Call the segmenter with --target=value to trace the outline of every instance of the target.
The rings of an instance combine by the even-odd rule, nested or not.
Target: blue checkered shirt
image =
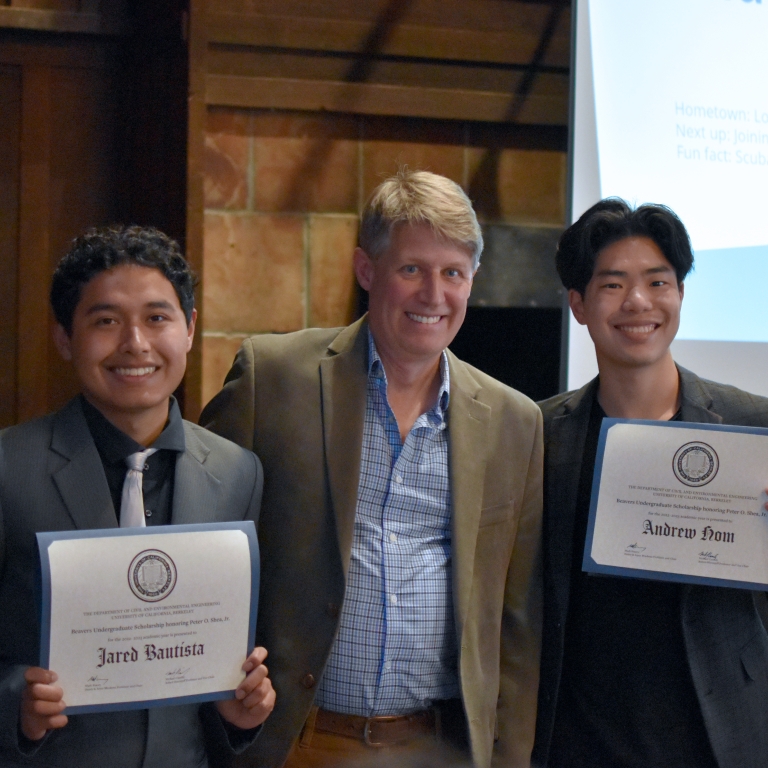
[[[418,418],[403,443],[388,399],[386,375],[372,337],[369,333],[369,365],[360,476],[352,551],[338,633],[314,701],[322,708],[338,712],[368,716],[404,714],[429,707],[434,700],[459,697],[456,639],[451,588],[451,514],[446,411],[449,399],[449,376],[447,356],[444,352],[441,359],[442,382],[435,406]]]

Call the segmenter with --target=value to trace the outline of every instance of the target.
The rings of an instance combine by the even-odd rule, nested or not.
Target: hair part
[[[653,241],[674,269],[679,286],[693,268],[694,258],[688,232],[679,217],[667,206],[656,204],[644,204],[634,209],[622,198],[612,197],[600,201],[589,209],[573,224],[563,232],[558,243],[556,258],[557,270],[565,289],[576,291],[583,296],[587,286],[593,275],[597,258],[601,251],[615,242],[632,237],[646,237]]]
[[[175,291],[188,325],[191,321],[194,308],[194,289],[198,281],[183,255],[177,242],[154,227],[114,225],[89,230],[73,241],[71,249],[59,262],[53,276],[50,293],[50,302],[57,322],[71,335],[73,319],[84,286],[100,273],[122,265],[135,265],[157,269],[169,280]]]
[[[472,260],[473,272],[477,269],[483,248],[482,232],[471,202],[459,185],[447,178],[427,171],[413,171],[404,166],[398,173],[382,182],[374,191],[363,212],[359,236],[359,246],[372,258],[376,258],[388,249],[394,227],[401,225],[429,224],[436,236],[467,250]]]

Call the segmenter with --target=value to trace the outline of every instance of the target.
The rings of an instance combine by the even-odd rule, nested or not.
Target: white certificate
[[[259,559],[254,523],[247,522],[47,533],[37,534],[41,558],[42,610],[41,666],[57,672],[69,714],[146,707],[230,698],[244,677],[241,667],[254,644],[259,572]]]
[[[768,586],[768,513],[764,508],[768,483],[768,429],[678,422],[637,421],[605,418],[603,422],[598,447],[583,568],[588,572],[763,590]]]

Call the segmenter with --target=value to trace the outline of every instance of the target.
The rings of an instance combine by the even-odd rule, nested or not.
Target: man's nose
[[[444,295],[444,287],[442,283],[441,275],[432,273],[427,273],[424,278],[421,287],[420,295],[423,302],[431,306],[438,305],[442,303]]]
[[[646,290],[640,286],[632,286],[626,296],[622,308],[628,311],[643,311],[652,308],[652,303]]]
[[[142,328],[139,324],[130,324],[125,327],[121,341],[121,351],[130,352],[134,354],[139,354],[148,351],[149,345],[147,337]]]

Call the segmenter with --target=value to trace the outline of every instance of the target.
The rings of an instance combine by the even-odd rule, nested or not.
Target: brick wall
[[[483,223],[560,227],[564,224],[566,170],[564,130],[444,121],[218,108],[208,109],[206,130],[203,315],[203,404],[217,392],[243,338],[254,333],[291,331],[314,326],[330,327],[347,324],[356,316],[357,296],[350,257],[356,243],[358,213],[374,187],[403,164],[449,176],[468,190]]]

